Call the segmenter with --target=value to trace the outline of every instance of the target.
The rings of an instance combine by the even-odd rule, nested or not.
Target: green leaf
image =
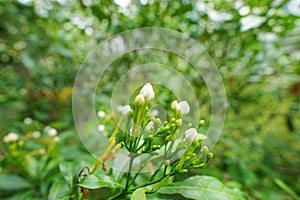
[[[156,193],[152,194],[148,194],[147,196],[147,200],[173,200],[170,198],[162,197],[160,196]]]
[[[69,192],[68,187],[65,183],[64,181],[57,181],[52,184],[50,189],[48,195],[47,199],[50,200],[56,200],[63,196],[68,195],[69,195]]]
[[[180,194],[186,198],[197,199],[202,199],[225,200],[241,200],[248,199],[244,194],[237,189],[232,189],[228,188],[221,182],[217,179],[213,177],[207,176],[195,176],[185,180],[165,185],[158,192],[162,194]]]
[[[73,191],[74,181],[74,174],[77,174],[74,171],[74,169],[71,162],[65,162],[61,164],[60,163],[59,168],[63,175],[65,180],[66,180],[70,189],[70,191]]]
[[[39,166],[39,162],[33,157],[29,157],[28,159],[28,163],[27,170],[28,174],[32,177],[37,177],[40,173]]]
[[[150,190],[146,188],[140,188],[136,190],[132,193],[130,200],[145,200],[147,199],[145,193]]]
[[[19,176],[11,174],[0,174],[0,191],[16,190],[26,189],[31,187],[31,184],[25,179]]]
[[[92,174],[92,175],[87,176],[84,178],[82,180],[79,185],[80,186],[89,189],[96,189],[104,187],[111,188],[122,188],[122,185],[120,184],[111,177],[106,175],[100,174],[102,175],[96,175]]]
[[[300,198],[286,183],[282,180],[277,178],[275,179],[274,180],[274,181],[278,186],[279,187],[283,190],[289,194],[295,199],[297,200],[300,199]]]

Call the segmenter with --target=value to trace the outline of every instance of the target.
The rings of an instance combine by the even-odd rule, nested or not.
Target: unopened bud
[[[138,94],[135,98],[133,103],[138,106],[142,106],[145,102],[145,99],[143,95],[142,94]]]
[[[177,121],[176,119],[176,124],[177,126],[181,126],[182,124],[182,119],[178,119]]]
[[[165,166],[169,166],[170,164],[170,160],[165,160],[164,164],[165,162]]]
[[[173,110],[177,110],[178,104],[179,104],[177,100],[174,100],[171,104],[171,109]]]
[[[162,147],[159,145],[153,145],[152,148],[152,150],[160,149]]]
[[[212,153],[208,153],[207,158],[211,160],[213,158],[213,154]]]
[[[189,113],[190,109],[189,104],[188,105],[187,101],[183,101],[179,102],[177,107],[177,111],[181,113],[181,115],[185,115]]]
[[[183,169],[179,170],[179,173],[187,173],[189,171],[186,169]]]
[[[149,135],[148,138],[148,140],[152,141],[154,138],[154,136],[153,135]]]
[[[161,122],[160,118],[156,118],[153,120],[156,126],[158,126],[162,123]]]
[[[207,155],[207,159],[205,163],[207,164],[212,160],[213,156],[213,154],[212,153],[208,153]]]
[[[203,153],[208,153],[209,152],[209,148],[207,146],[203,146],[201,150]]]
[[[200,120],[199,123],[199,125],[203,126],[205,123],[205,121],[204,120]]]
[[[191,144],[196,138],[197,136],[197,130],[195,128],[192,128],[188,129],[185,133],[185,140]]]
[[[150,83],[146,83],[142,88],[140,92],[140,94],[144,96],[144,99],[148,101],[152,100],[155,96],[155,95],[152,85]]]
[[[173,117],[174,118],[171,118],[170,122],[173,123],[177,120]]]

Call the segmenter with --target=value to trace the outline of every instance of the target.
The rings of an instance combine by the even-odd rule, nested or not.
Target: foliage
[[[112,1],[74,0],[40,1],[20,1],[0,1],[0,135],[0,198],[23,199],[57,199],[65,195],[71,199],[80,193],[76,185],[78,172],[85,166],[91,166],[94,161],[86,152],[77,138],[73,124],[71,108],[72,87],[76,71],[89,50],[108,37],[126,30],[141,27],[160,27],[173,29],[192,37],[202,45],[215,62],[222,74],[227,94],[227,115],[223,136],[213,150],[215,157],[207,169],[191,170],[190,174],[209,175],[219,178],[227,186],[237,187],[244,191],[253,199],[298,199],[300,193],[299,158],[300,140],[299,136],[300,120],[299,107],[300,103],[299,20],[298,0],[268,1],[180,1],[166,1],[150,0],[132,1],[126,8]],[[133,53],[115,61],[112,65],[119,65],[106,73],[103,78],[105,84],[99,86],[100,97],[97,97],[97,108],[109,113],[109,108],[103,107],[103,103],[109,99],[114,83],[129,69],[137,63],[143,63],[143,58]],[[194,70],[175,56],[157,52],[163,63],[172,66],[188,77],[196,91],[202,106],[209,104],[210,97],[204,86],[204,81],[195,75]],[[143,199],[144,191],[148,199],[183,198],[181,195],[149,194],[142,188],[135,191],[133,195]],[[49,125],[58,131],[59,142],[55,143],[52,137],[42,130]],[[17,133],[19,140],[2,144],[2,140],[10,132]],[[188,179],[184,173],[175,177],[175,182],[168,180],[170,184],[179,184]],[[108,191],[102,188],[89,194],[106,198]],[[173,96],[166,91],[161,100],[165,106],[172,102],[163,101]],[[204,107],[202,116],[209,116],[210,108]],[[40,131],[41,138],[33,138],[33,131]],[[30,126],[24,123],[26,118],[34,119]],[[110,124],[105,130],[110,131],[115,127]],[[61,161],[69,161],[60,165]]]

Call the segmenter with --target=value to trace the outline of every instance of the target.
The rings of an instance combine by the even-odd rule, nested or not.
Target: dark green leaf
[[[72,163],[68,162],[65,162],[59,165],[60,170],[62,173],[64,178],[67,182],[69,186],[71,191],[73,190],[73,186],[74,174],[73,170]]]
[[[7,190],[19,190],[29,188],[31,187],[31,184],[25,179],[19,176],[11,174],[1,174],[0,177],[0,191]]]

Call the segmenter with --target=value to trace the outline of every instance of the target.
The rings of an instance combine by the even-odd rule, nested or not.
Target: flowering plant
[[[109,144],[102,155],[101,154],[92,168],[84,167],[80,172],[78,176],[78,184],[81,190],[81,199],[87,199],[91,190],[105,187],[111,189],[110,200],[117,199],[124,199],[129,198],[133,200],[159,198],[158,194],[180,194],[185,197],[193,199],[200,199],[204,196],[209,199],[224,199],[225,196],[229,199],[243,199],[243,195],[238,191],[227,188],[224,190],[225,186],[215,178],[207,176],[193,176],[185,180],[176,182],[174,177],[190,172],[193,169],[200,169],[206,167],[213,157],[208,147],[202,145],[202,141],[206,139],[205,135],[198,132],[199,128],[205,126],[204,120],[200,120],[196,126],[192,127],[192,123],[184,127],[183,117],[189,113],[190,109],[188,102],[174,100],[170,106],[172,113],[163,123],[160,118],[152,115],[148,108],[149,103],[155,99],[155,93],[151,84],[147,82],[141,89],[139,93],[133,99],[131,104],[117,107],[121,115],[113,132],[108,134],[109,140]],[[99,124],[98,131],[105,131],[105,126]],[[105,113],[100,111],[98,117],[104,118]],[[103,169],[98,169],[101,164]]]

